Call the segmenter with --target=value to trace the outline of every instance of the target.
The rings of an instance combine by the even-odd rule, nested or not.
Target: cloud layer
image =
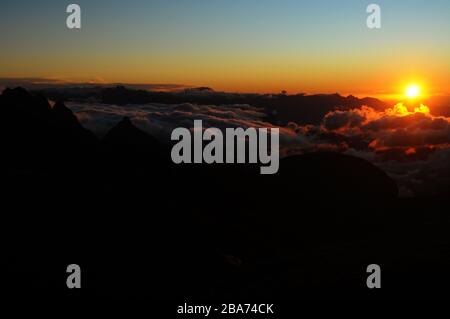
[[[284,127],[280,127],[281,156],[321,150],[338,151],[367,159],[383,169],[397,181],[403,196],[440,195],[446,192],[446,185],[450,185],[450,118],[430,115],[429,108],[421,104],[410,110],[403,104],[398,104],[382,112],[366,107],[344,111],[336,110],[325,115],[320,125],[299,125],[293,122]],[[193,120],[203,120],[203,126],[224,129],[228,127],[273,127],[263,109],[259,109],[248,105],[196,105],[187,103],[174,105],[154,104],[120,106],[100,104],[68,103],[83,125],[101,137],[125,116],[129,117],[137,127],[158,138],[163,142],[168,142],[173,129],[177,127],[193,127]]]

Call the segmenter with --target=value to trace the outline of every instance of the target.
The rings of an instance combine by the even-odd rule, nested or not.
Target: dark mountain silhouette
[[[311,153],[306,155],[288,157],[282,160],[278,177],[282,179],[293,181],[282,191],[286,194],[294,192],[298,193],[300,189],[305,196],[334,198],[339,197],[350,200],[354,198],[386,198],[393,199],[398,196],[397,184],[384,172],[366,160],[338,153]]]
[[[14,167],[19,167],[23,168],[35,165],[38,168],[49,168],[60,163],[69,163],[81,160],[87,153],[89,147],[93,148],[97,142],[96,137],[80,125],[72,113],[61,103],[57,103],[53,109],[43,96],[36,94],[32,94],[21,88],[6,89],[0,97],[0,114],[2,121],[0,129],[0,138],[5,156],[4,160],[9,162]],[[60,161],[57,159],[65,159]]]
[[[151,148],[155,147],[160,148],[160,146],[156,139],[152,137],[140,130],[134,126],[129,118],[125,117],[114,127],[106,134],[102,141],[105,144],[128,145],[134,145],[142,147],[151,147]]]
[[[247,104],[265,109],[269,118],[274,124],[285,125],[291,121],[300,124],[316,124],[320,123],[326,113],[336,109],[349,109],[358,108],[365,105],[378,109],[383,110],[388,106],[381,101],[373,98],[359,99],[353,96],[343,97],[338,94],[324,95],[306,95],[302,94],[292,95],[279,94],[275,95],[243,94],[229,94],[221,93],[201,95],[197,94],[197,92],[185,91],[181,94],[166,92],[152,92],[140,90],[131,90],[124,87],[118,87],[114,88],[105,88],[100,93],[102,103],[122,105],[127,104],[160,103],[170,104],[187,103],[220,105],[241,104]]]
[[[99,153],[101,166],[98,170],[103,173],[102,179],[109,182],[119,192],[133,192],[136,194],[151,191],[161,191],[167,183],[170,163],[169,160],[170,151],[165,146],[160,144],[156,139],[134,126],[129,118],[125,117],[103,137],[100,144]],[[140,179],[148,179],[151,183],[142,189]]]
[[[269,115],[272,122],[278,125],[285,125],[290,122],[294,122],[300,124],[320,124],[324,116],[331,111],[338,109],[345,110],[359,108],[364,105],[371,107],[377,110],[383,110],[388,106],[383,102],[373,98],[366,98],[360,99],[353,96],[344,97],[338,94],[322,95],[305,95],[283,96],[278,96],[273,103],[269,103],[265,106],[266,110]]]
[[[169,156],[170,152],[167,146],[161,144],[153,137],[134,126],[129,118],[125,117],[102,138],[100,148],[106,158],[104,163],[106,164],[110,161],[117,165],[115,169],[119,169],[123,166],[127,167],[126,162],[130,165],[127,169],[137,169],[141,174],[146,171],[151,170],[155,175],[162,170],[168,170]]]
[[[52,107],[54,117],[58,125],[62,127],[64,127],[74,129],[78,129],[82,128],[81,124],[78,121],[76,117],[72,112],[72,111],[65,106],[61,101],[59,101]]]
[[[187,94],[193,94],[197,93],[198,94],[213,93],[215,92],[214,89],[213,89],[209,87],[196,87],[194,88],[188,88],[184,90],[184,93]]]
[[[134,296],[146,298],[199,298],[208,300],[315,297],[370,297],[372,292],[365,287],[367,264],[380,263],[385,271],[383,296],[443,293],[450,279],[446,271],[450,265],[441,244],[448,242],[448,221],[445,204],[435,201],[402,201],[397,198],[397,187],[387,175],[365,160],[333,153],[306,154],[282,159],[279,174],[271,176],[259,175],[259,165],[173,165],[169,157],[170,149],[136,127],[125,117],[100,141],[81,126],[71,111],[60,102],[51,107],[43,97],[19,88],[5,91],[0,97],[1,188],[0,199],[2,205],[0,241],[2,245],[1,269],[4,279],[0,289],[10,295],[40,295]],[[66,289],[66,266],[73,263],[79,263],[83,272],[83,289],[76,291]]]
[[[430,109],[431,113],[435,115],[440,116],[450,117],[450,96],[444,96],[436,96],[428,98],[424,103],[425,105],[430,106],[431,106]]]
[[[6,88],[3,92],[1,96],[0,101],[5,107],[10,107],[5,111],[16,112],[17,115],[21,113],[24,115],[45,117],[49,115],[50,109],[50,105],[46,99],[42,95],[38,94],[31,94],[23,88],[17,87],[19,88],[12,89]]]

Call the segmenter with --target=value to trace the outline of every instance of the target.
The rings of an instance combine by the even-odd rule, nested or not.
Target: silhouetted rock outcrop
[[[22,111],[22,115],[30,115],[44,117],[49,115],[51,108],[46,98],[39,94],[31,94],[26,90],[22,88],[18,87],[19,88],[10,89],[8,88],[3,91],[2,95],[1,102],[5,107],[10,107],[9,111],[18,113]]]
[[[278,177],[285,186],[284,191],[287,193],[295,193],[299,196],[318,198],[333,198],[343,200],[353,200],[373,198],[378,200],[387,198],[392,199],[398,197],[398,190],[395,182],[383,171],[364,159],[333,152],[326,152],[322,153],[311,153],[298,156],[292,156],[281,160],[279,173]]]
[[[59,101],[54,104],[53,109],[52,107],[54,117],[57,123],[61,126],[63,126],[73,128],[80,128],[82,127],[78,120],[71,110],[66,107],[63,102]]]
[[[107,133],[101,141],[99,150],[101,167],[99,169],[102,174],[104,180],[107,181],[116,192],[133,192],[138,193],[143,192],[154,191],[154,188],[158,188],[158,192],[162,192],[163,188],[163,184],[170,182],[169,174],[170,160],[169,156],[170,152],[154,138],[136,127],[133,124],[129,118],[125,117],[114,127]],[[143,180],[153,181],[143,186]]]
[[[156,151],[160,148],[160,144],[157,140],[141,130],[137,128],[133,125],[131,121],[128,117],[124,117],[119,123],[108,132],[102,140],[103,144],[129,145],[132,145],[144,147],[154,147],[158,148]]]
[[[125,117],[114,127],[109,131],[101,141],[102,148],[112,156],[115,158],[120,157],[124,160],[127,159],[131,159],[135,162],[134,166],[139,162],[141,162],[143,166],[149,166],[153,164],[164,164],[163,161],[169,161],[167,149],[164,147],[153,137],[134,126],[129,118]]]
[[[38,94],[32,94],[21,88],[6,89],[0,97],[0,115],[2,123],[0,130],[0,139],[5,151],[4,159],[13,167],[34,167],[39,170],[46,169],[51,169],[58,163],[69,165],[79,161],[92,152],[97,140],[93,134],[80,125],[75,116],[61,103],[57,103],[53,109],[46,99]]]
[[[143,90],[130,90],[122,86],[118,86],[114,88],[105,88],[100,91],[100,96],[101,100],[105,103],[116,104],[120,105],[133,104],[148,103],[148,92]]]

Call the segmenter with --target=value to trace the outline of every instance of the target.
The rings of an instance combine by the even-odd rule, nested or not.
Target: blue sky
[[[231,73],[243,73],[241,86],[246,84],[256,90],[275,86],[268,80],[258,86],[254,79],[269,72],[274,82],[285,81],[291,85],[296,81],[304,85],[308,76],[311,80],[310,89],[318,88],[331,89],[334,82],[339,90],[339,77],[346,76],[346,71],[368,65],[366,76],[373,76],[376,71],[391,67],[393,59],[398,59],[406,75],[429,77],[426,68],[438,72],[437,77],[441,80],[449,71],[448,57],[450,52],[448,37],[450,29],[450,0],[422,0],[373,1],[351,0],[332,1],[268,0],[181,0],[89,1],[83,0],[73,1],[82,7],[82,31],[68,30],[65,25],[67,1],[46,0],[42,1],[4,0],[1,5],[0,18],[0,36],[2,44],[0,55],[0,76],[38,76],[76,78],[102,78],[108,81],[118,80],[122,74],[124,81],[188,82],[195,84],[214,84],[232,89]],[[378,3],[382,9],[382,29],[374,31],[366,27],[366,6],[371,3]],[[335,72],[335,80],[327,78]],[[423,60],[435,60],[433,64]],[[224,73],[222,81],[218,73]],[[405,58],[399,57],[403,50]],[[328,69],[330,74],[322,74]],[[315,74],[322,79],[314,79]]]

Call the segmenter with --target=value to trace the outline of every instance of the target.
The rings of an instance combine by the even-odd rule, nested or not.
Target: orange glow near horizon
[[[68,30],[65,24],[65,13],[46,0],[44,11],[40,1],[30,1],[25,11],[20,1],[10,1],[2,9],[1,28],[8,31],[3,38],[0,54],[0,83],[7,83],[8,79],[55,79],[71,83],[156,85],[179,87],[208,87],[221,92],[276,94],[286,90],[288,94],[340,94],[344,96],[369,97],[392,101],[405,101],[405,88],[413,83],[420,88],[420,96],[450,95],[450,48],[446,31],[450,28],[448,16],[450,0],[430,1],[407,7],[399,1],[384,1],[383,10],[393,17],[378,32],[367,28],[364,8],[355,1],[302,1],[288,0],[281,5],[276,1],[207,1],[136,1],[133,5],[115,0],[108,6],[92,0],[84,6],[82,30]]]

